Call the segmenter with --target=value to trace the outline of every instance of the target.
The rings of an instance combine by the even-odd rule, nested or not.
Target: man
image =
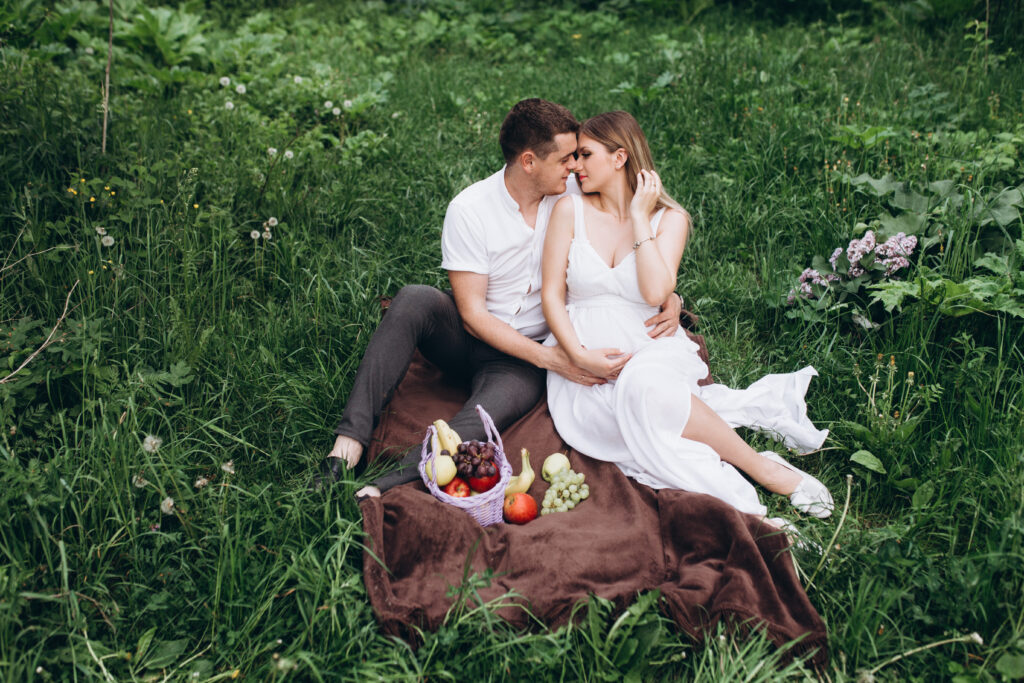
[[[546,100],[528,99],[517,103],[505,118],[498,136],[506,164],[501,171],[464,189],[448,206],[442,236],[443,268],[449,271],[451,294],[423,285],[405,286],[398,292],[367,348],[341,420],[335,430],[336,442],[321,466],[321,480],[338,480],[342,466],[355,467],[368,444],[376,421],[402,379],[417,349],[444,372],[468,381],[472,394],[457,415],[447,422],[464,438],[486,440],[485,432],[475,411],[477,403],[483,406],[501,431],[531,409],[544,394],[546,370],[590,386],[605,381],[570,362],[562,348],[540,344],[549,332],[541,310],[540,263],[547,221],[558,198],[568,191],[579,192],[574,183],[566,183],[576,167],[576,134],[580,125],[566,108]],[[357,496],[377,495],[392,486],[418,478],[419,447],[412,448],[401,461],[400,467],[357,492]],[[673,293],[662,307],[662,312],[647,322],[652,337],[675,333],[682,302]]]

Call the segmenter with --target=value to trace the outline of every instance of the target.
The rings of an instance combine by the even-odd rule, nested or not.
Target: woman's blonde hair
[[[635,192],[637,187],[637,176],[641,170],[654,171],[653,159],[645,135],[634,117],[626,111],[617,110],[604,113],[586,120],[580,125],[579,135],[585,135],[600,143],[612,154],[622,147],[628,156],[625,168],[627,178],[631,191]],[[665,207],[678,210],[689,216],[688,212],[663,189],[656,204],[656,210]]]

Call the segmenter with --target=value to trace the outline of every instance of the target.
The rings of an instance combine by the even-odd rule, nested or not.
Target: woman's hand
[[[589,349],[583,347],[575,354],[573,360],[580,367],[596,376],[609,380],[617,378],[627,361],[631,358],[631,354],[625,354],[621,350],[613,348]]]
[[[655,171],[642,170],[637,176],[637,187],[630,205],[630,211],[635,223],[640,222],[649,229],[649,224],[648,220],[661,194],[662,188],[660,177]],[[650,235],[637,235],[637,239],[641,239]]]

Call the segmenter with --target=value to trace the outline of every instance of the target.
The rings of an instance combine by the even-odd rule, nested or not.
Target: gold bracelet
[[[655,239],[655,236],[651,236],[642,240],[636,241],[634,242],[633,247],[634,250],[638,249],[639,246],[643,243]]]

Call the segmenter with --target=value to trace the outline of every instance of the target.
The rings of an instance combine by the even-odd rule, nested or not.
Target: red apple
[[[506,497],[503,508],[504,518],[507,522],[518,524],[524,524],[536,518],[538,514],[538,507],[536,501],[529,495],[525,493],[517,493],[510,496]]]
[[[493,475],[485,477],[478,477],[472,476],[468,478],[469,487],[474,491],[482,493],[487,491],[494,487],[500,480],[500,473],[497,470]]]
[[[456,498],[467,497],[471,494],[469,485],[462,479],[457,477],[453,479],[442,489],[444,493]]]

